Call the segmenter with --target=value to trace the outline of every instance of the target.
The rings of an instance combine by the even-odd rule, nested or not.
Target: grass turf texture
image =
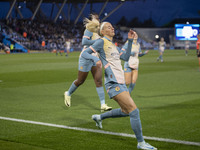
[[[34,54],[20,54],[0,55],[0,116],[51,123],[93,129],[97,129],[94,122],[91,118],[92,114],[100,113],[100,104],[93,79],[90,73],[86,81],[72,96],[72,107],[66,109],[63,99],[63,94],[77,77],[79,52],[74,52],[67,58],[64,56],[56,56],[52,53]],[[155,62],[158,55],[158,51],[150,51],[148,55],[140,58],[139,76],[132,97],[139,108],[143,129],[144,136],[148,136],[198,142],[200,142],[199,132],[200,134],[200,91],[199,87],[200,79],[200,73],[198,70],[198,62],[194,50],[189,52],[189,56],[186,57],[183,50],[166,50],[164,56],[164,62]],[[121,150],[136,149],[136,139],[116,136],[93,133],[28,124],[10,121],[0,120],[0,150],[11,150],[15,149],[24,150],[31,149],[35,150],[66,149],[97,149]],[[129,117],[123,118],[107,119],[103,121],[103,130],[115,132],[120,132],[132,134]],[[195,150],[200,148],[197,146],[190,146],[165,142],[151,141],[147,142],[163,150]],[[120,107],[113,100],[110,101],[106,92],[106,103],[114,108]]]

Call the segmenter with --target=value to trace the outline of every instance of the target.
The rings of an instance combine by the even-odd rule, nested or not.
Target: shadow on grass
[[[181,103],[172,104],[168,104],[163,106],[147,107],[142,107],[142,109],[151,109],[151,110],[153,109],[166,110],[164,109],[169,110],[182,110],[180,109],[187,110],[194,110],[192,111],[197,110],[199,110],[200,106],[200,99],[193,99],[195,100],[185,101]]]
[[[83,109],[88,110],[88,109],[91,110],[100,110],[100,105],[97,106],[95,105],[91,102],[90,103],[91,99],[95,101],[100,101],[96,98],[91,96],[92,97],[87,97],[87,98],[83,96],[74,94],[71,96],[71,108],[72,106],[75,110],[76,108],[78,109],[85,110]],[[80,108],[81,105],[87,106],[85,107]],[[63,107],[65,109],[67,108],[65,107],[67,106],[63,105]],[[63,103],[64,104],[64,100],[63,98]]]
[[[200,92],[198,91],[193,91],[195,92],[190,92],[180,93],[166,94],[154,95],[148,96],[144,95],[146,96],[139,95],[135,95],[135,97],[140,98],[152,98],[156,97],[154,98],[159,97],[164,97],[177,96],[190,95],[196,94],[200,94]]]

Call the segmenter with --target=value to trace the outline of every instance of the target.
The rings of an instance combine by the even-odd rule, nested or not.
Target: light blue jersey
[[[130,38],[128,41],[128,46],[127,51],[121,49],[114,44],[111,40],[106,37],[105,37],[96,41],[95,43],[85,50],[83,52],[81,56],[81,57],[91,60],[96,64],[97,61],[101,60],[105,70],[105,82],[104,82],[108,93],[108,90],[109,92],[111,86],[116,85],[114,88],[116,88],[115,91],[120,91],[120,88],[118,88],[117,84],[125,85],[124,72],[122,68],[121,61],[120,59],[122,59],[126,61],[129,59],[131,51],[132,44],[132,40]],[[100,55],[100,59],[91,55],[91,53],[95,53],[93,52],[98,52]],[[127,88],[124,86],[120,86],[126,89],[122,90],[127,92]],[[111,97],[113,97],[113,95],[108,95]]]
[[[89,30],[85,29],[84,34],[82,40],[82,45],[86,47],[88,47],[93,44],[94,44],[95,41],[101,37],[96,33],[90,32]]]
[[[88,47],[93,44],[94,44],[95,41],[101,37],[96,33],[90,32],[90,31],[86,29],[84,32],[84,34],[82,40],[83,50],[81,51],[83,51]],[[79,60],[79,71],[85,72],[89,72],[93,66],[95,66],[97,65],[93,63],[93,61],[85,59],[86,58],[81,57],[81,53],[80,55]],[[97,57],[98,57],[98,54],[96,53],[92,54]]]
[[[164,52],[166,46],[166,42],[164,41],[159,41],[159,52],[163,52],[162,53]]]
[[[138,70],[139,64],[139,57],[138,59],[139,54],[140,54],[142,53],[141,48],[139,43],[138,42],[136,43],[132,43],[131,55],[128,61],[125,61],[124,66],[124,71],[127,72],[131,72],[132,69]],[[126,43],[123,47],[124,50],[127,50],[128,46],[128,45],[127,41]]]

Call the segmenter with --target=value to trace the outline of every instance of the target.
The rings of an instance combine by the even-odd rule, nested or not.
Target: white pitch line
[[[100,130],[92,129],[83,128],[77,127],[73,127],[62,125],[48,123],[33,121],[20,119],[5,117],[0,116],[1,121],[2,120],[6,120],[18,122],[33,124],[47,126],[60,128],[76,130],[81,131],[91,132],[104,134],[120,136],[127,137],[136,138],[135,135],[132,134],[120,133],[113,132]],[[144,139],[152,140],[156,141],[160,141],[164,142],[173,143],[179,144],[188,145],[200,146],[200,143],[199,142],[195,142],[187,141],[178,140],[163,138],[154,137],[144,136]]]

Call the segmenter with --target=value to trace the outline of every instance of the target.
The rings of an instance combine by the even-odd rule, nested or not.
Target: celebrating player
[[[113,26],[108,22],[103,22],[100,27],[100,32],[104,37],[98,40],[92,45],[84,51],[83,50],[82,56],[86,59],[91,60],[99,66],[100,66],[102,61],[105,71],[105,86],[108,93],[109,97],[114,99],[118,103],[121,108],[111,110],[107,112],[100,115],[93,115],[92,118],[96,123],[99,128],[102,128],[102,120],[108,118],[123,117],[130,116],[130,120],[131,126],[136,136],[138,142],[137,149],[154,150],[158,149],[145,142],[143,137],[141,123],[139,114],[139,110],[131,97],[125,84],[124,74],[121,63],[121,59],[128,61],[131,53],[132,42],[135,34],[131,29],[128,34],[128,44],[127,51],[121,50],[112,42],[113,38],[115,34]],[[92,55],[90,55],[94,52],[98,52],[100,55],[100,59]]]
[[[125,61],[124,65],[124,69],[125,81],[128,88],[130,95],[133,90],[135,86],[137,78],[138,78],[138,73],[139,61],[138,56],[141,57],[148,53],[148,50],[143,53],[142,53],[140,45],[137,41],[138,37],[138,36],[136,33],[133,41],[131,52],[131,55],[128,61]],[[128,46],[128,45],[127,41],[126,43],[123,47],[123,50],[127,50]]]
[[[93,61],[85,59],[80,54],[79,61],[79,67],[78,78],[73,82],[68,90],[64,94],[65,99],[64,100],[66,106],[69,107],[71,106],[71,94],[82,84],[83,84],[86,79],[88,75],[88,74],[90,70],[92,74],[96,85],[96,89],[100,100],[101,105],[101,109],[102,113],[104,111],[110,110],[113,108],[106,105],[108,104],[105,104],[105,96],[104,89],[102,85],[102,65],[96,66],[96,65]],[[83,38],[82,40],[82,44],[84,47],[83,51],[82,52],[88,47],[93,44],[96,40],[100,38],[100,37],[97,32],[99,31],[99,20],[98,15],[91,15],[91,19],[90,20],[86,18],[85,18],[84,22],[86,29],[84,32]],[[97,53],[93,53],[94,57],[98,58],[98,54]]]

